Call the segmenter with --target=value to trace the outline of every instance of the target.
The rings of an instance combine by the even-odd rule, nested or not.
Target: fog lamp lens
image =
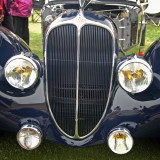
[[[24,126],[20,129],[20,130],[17,135],[17,140],[20,146],[25,149],[28,150],[32,150],[36,148],[40,145],[41,141],[41,137],[42,137],[40,130],[35,126],[31,125],[26,125]]]
[[[133,145],[133,139],[129,132],[130,131],[128,131],[125,129],[117,129],[112,132],[110,134],[108,138],[108,144],[110,148],[114,153],[121,154],[125,154],[127,153],[132,149]]]

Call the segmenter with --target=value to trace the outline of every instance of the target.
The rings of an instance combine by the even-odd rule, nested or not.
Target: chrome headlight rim
[[[26,56],[21,54],[22,55],[16,55],[10,58],[6,63],[4,67],[4,71],[5,77],[8,83],[13,87],[17,89],[21,89],[22,90],[27,89],[34,85],[38,78],[38,73],[39,67],[38,69],[38,64],[36,64],[36,62],[32,59]],[[7,77],[6,73],[7,75],[6,70],[7,66],[13,61],[17,59],[17,60],[20,59],[27,61],[35,68],[36,72],[36,77],[33,83],[28,87],[23,87],[21,88],[14,85],[7,79]]]
[[[133,58],[126,61],[122,64],[119,66],[117,74],[118,78],[118,82],[121,87],[122,88],[129,93],[136,94],[136,93],[140,93],[146,90],[151,84],[153,80],[153,72],[151,67],[148,63],[148,62],[143,59],[139,58],[136,56],[134,57]],[[132,64],[133,63],[138,63],[145,66],[146,67],[147,67],[151,74],[151,79],[149,85],[144,89],[140,91],[132,91],[132,92],[127,90],[127,89],[123,87],[120,81],[119,73],[121,72],[123,68],[130,64]]]
[[[27,150],[31,150],[35,149],[40,146],[40,145],[42,141],[42,133],[39,127],[36,126],[31,124],[26,124],[25,126],[24,124],[18,132],[16,137],[17,139],[18,144],[24,149]],[[38,134],[39,138],[39,142],[35,147],[31,148],[26,147],[21,144],[19,138],[20,138],[20,134],[24,131],[26,130],[31,130]]]

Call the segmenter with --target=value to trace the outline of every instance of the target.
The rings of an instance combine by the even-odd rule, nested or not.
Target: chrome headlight
[[[23,55],[17,55],[8,60],[8,61],[5,66],[5,76],[9,84],[16,88],[20,89],[24,89],[28,88],[34,84],[37,79],[38,75],[38,68],[35,62],[31,59]]]
[[[114,130],[109,134],[108,140],[108,144],[110,148],[114,153],[121,154],[125,154],[127,153],[132,149],[133,145],[133,139],[130,133],[127,129],[118,128]]]
[[[19,131],[17,135],[17,140],[20,146],[25,149],[28,150],[32,150],[36,148],[40,145],[42,136],[41,131],[39,128],[33,125],[24,125]]]
[[[143,91],[147,89],[151,83],[152,81],[152,70],[149,64],[144,60],[138,58],[134,58],[134,59],[129,60],[123,63],[120,67],[118,71],[118,79],[119,83],[123,89],[124,89],[129,92],[134,93],[138,93]]]

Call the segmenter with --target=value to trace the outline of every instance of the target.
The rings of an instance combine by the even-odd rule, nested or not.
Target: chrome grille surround
[[[61,17],[60,17],[51,24],[48,28],[46,32],[45,39],[44,57],[45,63],[45,68],[46,86],[45,84],[46,90],[46,98],[49,110],[50,113],[53,119],[55,124],[61,133],[68,137],[68,138],[75,139],[83,139],[91,135],[98,127],[102,121],[104,117],[108,106],[111,93],[112,84],[113,76],[113,66],[114,68],[116,54],[115,53],[115,38],[113,32],[108,26],[98,22],[89,20],[85,18],[82,11],[80,10],[77,16],[74,18],[70,20],[64,21],[60,21]],[[109,91],[108,98],[104,112],[100,120],[95,127],[91,132],[84,136],[80,137],[78,133],[78,110],[79,104],[78,106],[79,88],[79,70],[80,52],[80,36],[81,28],[86,25],[93,25],[101,27],[109,31],[112,37],[113,41],[113,55],[112,68],[112,72],[111,76],[110,85]],[[76,105],[75,124],[75,135],[73,136],[71,136],[64,132],[57,123],[55,118],[52,112],[51,107],[49,102],[47,76],[47,51],[48,37],[50,33],[53,29],[62,25],[69,25],[67,24],[75,25],[77,28],[78,34],[77,32],[78,37],[77,42],[77,71],[76,90]]]

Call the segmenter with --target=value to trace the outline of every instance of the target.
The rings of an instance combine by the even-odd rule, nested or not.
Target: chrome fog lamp
[[[108,139],[108,144],[110,148],[114,153],[119,154],[125,154],[127,153],[132,149],[133,145],[133,139],[128,130],[124,129],[116,129],[110,133]]]
[[[40,129],[37,129],[39,128],[33,125],[24,125],[19,131],[17,135],[17,140],[20,146],[25,149],[28,150],[32,150],[36,148],[40,145],[42,136]]]
[[[118,72],[118,80],[121,87],[125,90],[132,93],[138,93],[143,91],[147,89],[151,83],[152,81],[152,70],[149,64],[144,60],[136,57],[137,58],[134,58],[125,62],[119,67]]]
[[[28,88],[34,84],[37,79],[38,75],[38,68],[36,64],[32,59],[27,57],[23,55],[17,55],[8,60],[6,64],[4,70],[5,68],[5,76],[9,84],[14,87],[20,89],[24,89]]]

